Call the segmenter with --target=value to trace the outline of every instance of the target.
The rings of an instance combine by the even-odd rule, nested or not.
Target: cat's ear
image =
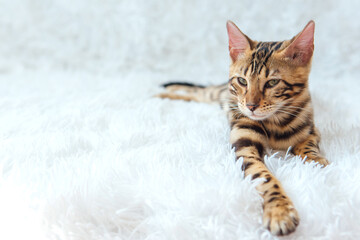
[[[227,29],[229,40],[229,49],[231,58],[234,63],[238,58],[240,56],[245,53],[246,50],[251,48],[251,41],[246,35],[242,33],[239,29],[233,22],[229,21],[227,21]]]
[[[315,22],[311,20],[305,27],[302,32],[301,32],[292,39],[290,45],[286,48],[284,50],[284,55],[285,59],[297,65],[301,65],[301,66],[305,65],[309,63],[313,54],[314,48],[314,36]]]

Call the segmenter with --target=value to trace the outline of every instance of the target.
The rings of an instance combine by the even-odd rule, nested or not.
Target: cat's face
[[[313,48],[313,39],[314,25],[311,21],[303,31],[291,40],[280,42],[260,42],[252,41],[230,22],[228,25],[230,54],[232,61],[230,68],[229,90],[234,101],[241,112],[250,118],[256,120],[263,120],[280,115],[292,109],[291,104],[301,99],[301,97],[307,90],[307,81],[310,70]]]

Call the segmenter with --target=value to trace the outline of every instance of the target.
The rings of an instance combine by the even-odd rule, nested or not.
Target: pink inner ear
[[[315,25],[314,21],[310,21],[306,26],[304,29],[296,38],[287,48],[285,54],[286,58],[293,61],[298,64],[303,65],[307,64],[310,60],[312,56],[314,48],[314,31]]]
[[[250,45],[247,38],[246,37],[237,27],[233,22],[229,21],[227,23],[227,28],[229,39],[229,45],[230,55],[233,61],[237,59],[239,55],[244,53],[245,51]]]

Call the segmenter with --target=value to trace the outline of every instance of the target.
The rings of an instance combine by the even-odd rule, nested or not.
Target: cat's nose
[[[252,111],[255,111],[256,108],[259,107],[259,104],[255,104],[249,103],[245,105],[247,106],[247,107],[250,111],[254,112]]]

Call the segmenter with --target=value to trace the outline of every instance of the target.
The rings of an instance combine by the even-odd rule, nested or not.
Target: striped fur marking
[[[264,129],[260,127],[255,125],[245,124],[236,124],[235,126],[239,129],[248,129],[253,131],[264,136],[266,136],[266,133]]]
[[[160,85],[165,88],[171,86],[178,85],[182,86],[195,87],[204,88],[206,87],[202,85],[192,84],[194,83],[182,82],[171,82],[167,83]]]
[[[264,152],[264,147],[261,142],[254,141],[248,138],[243,138],[238,140],[231,146],[234,147],[236,151],[243,149],[241,148],[250,147],[255,147],[257,150],[259,155],[262,156],[263,156]]]
[[[256,46],[255,50],[251,56],[250,65],[249,65],[252,74],[256,74],[254,73],[260,74],[263,68],[264,66],[265,68],[267,73],[266,75],[270,74],[269,73],[267,65],[268,60],[274,52],[280,48],[282,44],[282,42],[259,42]]]

